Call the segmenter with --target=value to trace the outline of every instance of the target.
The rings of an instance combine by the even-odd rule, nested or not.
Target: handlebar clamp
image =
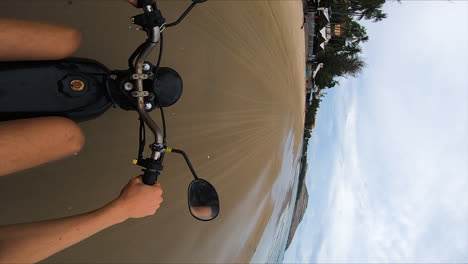
[[[141,27],[145,30],[147,30],[156,27],[162,27],[165,23],[166,21],[162,14],[160,10],[155,10],[151,12],[146,12],[139,15],[133,16],[131,19],[132,23],[133,23],[140,26]]]

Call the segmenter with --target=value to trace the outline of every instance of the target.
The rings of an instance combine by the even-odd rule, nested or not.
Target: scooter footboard
[[[62,116],[77,119],[94,117],[106,111],[113,104],[108,92],[112,83],[109,70],[97,61],[77,58],[71,58],[66,60],[52,61],[0,62],[0,120],[4,121],[13,119],[46,116]]]

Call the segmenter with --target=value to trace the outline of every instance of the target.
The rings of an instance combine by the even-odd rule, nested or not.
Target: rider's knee
[[[73,153],[78,153],[82,149],[84,145],[85,139],[84,135],[82,131],[78,126],[77,124],[73,123],[73,127],[70,128],[71,130],[69,141],[70,145],[70,151]]]
[[[57,118],[58,125],[60,126],[60,131],[63,131],[64,139],[64,146],[66,149],[67,154],[71,154],[79,152],[82,148],[84,144],[85,140],[84,135],[82,131],[78,125],[74,121],[64,118]]]
[[[61,34],[61,38],[62,42],[57,44],[57,52],[58,57],[63,58],[69,57],[78,50],[79,46],[80,47],[82,36],[81,32],[77,31],[76,29],[66,27]]]

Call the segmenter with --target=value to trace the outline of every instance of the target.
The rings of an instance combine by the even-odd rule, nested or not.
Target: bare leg
[[[51,161],[56,160],[80,151],[84,143],[84,137],[79,127],[72,121],[68,119],[59,117],[42,117],[40,118],[26,119],[2,122],[0,126],[0,176],[36,166]]]
[[[62,117],[44,117],[39,118],[0,122],[0,176],[29,168],[70,155],[80,150],[84,142],[83,134],[79,127],[72,121]],[[71,55],[79,47],[81,36],[79,32],[71,28],[28,21],[8,19],[0,19],[0,61],[37,60],[49,60],[62,59]]]
[[[67,27],[36,22],[11,19],[0,19],[0,61],[38,60],[49,60],[62,59],[69,56],[76,51],[80,44],[81,38],[81,34],[74,29]]]

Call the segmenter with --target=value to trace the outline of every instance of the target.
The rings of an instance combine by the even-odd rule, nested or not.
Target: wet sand
[[[127,222],[110,228],[46,260],[55,263],[126,262],[162,262],[169,263],[192,262],[250,262],[265,232],[274,232],[273,224],[289,204],[296,175],[303,132],[305,50],[301,1],[210,1],[196,7],[182,24],[165,32],[165,45],[162,65],[178,70],[184,81],[184,94],[177,104],[166,109],[166,118],[168,125],[168,145],[186,150],[199,176],[208,180],[217,188],[221,201],[221,215],[213,222],[199,222],[192,218],[187,210],[186,191],[192,177],[181,157],[169,154],[165,161],[165,169],[160,179],[164,189],[164,203],[157,215]],[[129,178],[138,175],[140,169],[130,163],[137,153],[138,114],[117,109],[112,109],[99,118],[80,124],[86,135],[86,145],[79,155],[0,179],[1,224],[40,220],[83,213],[103,205],[116,197]],[[123,1],[108,0],[92,1],[31,0],[27,1],[0,1],[0,16],[50,22],[72,26],[83,32],[83,44],[76,56],[98,59],[112,69],[124,69],[128,57],[136,46],[144,40],[144,33],[128,29],[128,18],[138,12]],[[160,8],[169,22],[173,22],[191,1],[161,1]],[[267,254],[256,252],[254,260],[261,262]],[[268,249],[268,241],[260,244],[263,251]]]

